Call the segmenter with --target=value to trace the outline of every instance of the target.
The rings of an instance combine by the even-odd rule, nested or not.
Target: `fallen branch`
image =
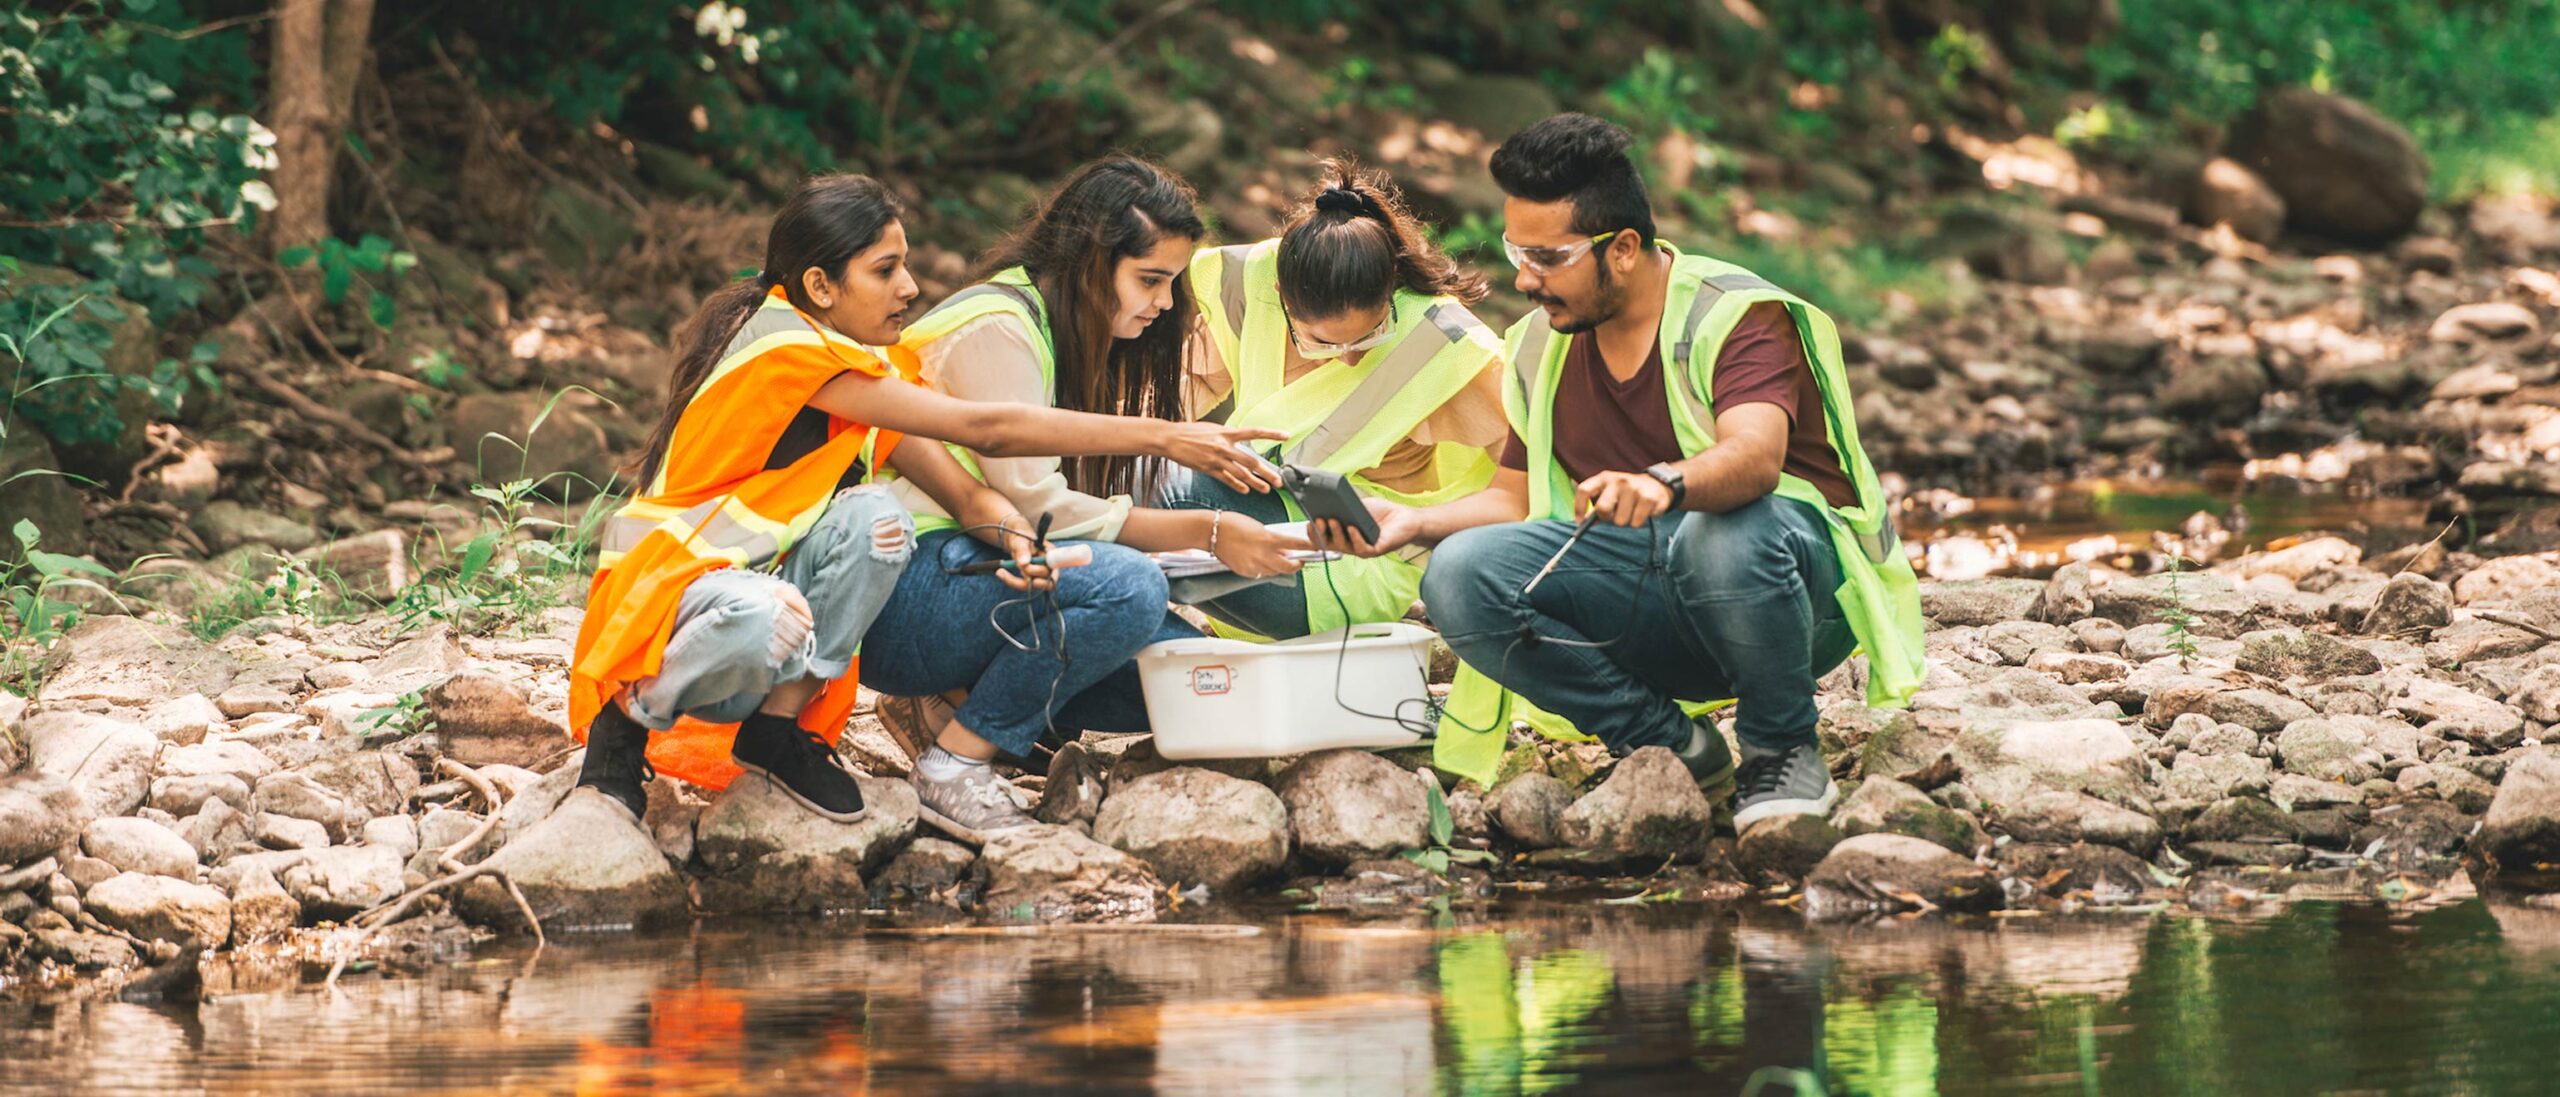
[[[2500,611],[2475,611],[2475,617],[2496,624],[2520,630],[2546,641],[2560,641],[2560,632],[2555,632],[2529,620]]]
[[[160,502],[126,502],[109,506],[100,512],[99,517],[103,519],[129,515],[156,519],[167,523],[178,537],[203,556],[209,558],[215,555],[187,523],[186,515],[172,504]]]
[[[500,823],[504,805],[487,779],[476,772],[448,758],[438,758],[438,770],[454,775],[472,787],[488,807],[487,815],[473,831],[439,854],[438,865],[449,873],[460,873],[467,868],[456,859],[458,854],[477,848]]]
[[[342,412],[318,403],[297,389],[244,366],[235,366],[232,371],[263,392],[283,403],[298,414],[327,425],[353,440],[380,451],[386,456],[416,468],[427,469],[450,462],[454,455],[451,447],[436,447],[424,450],[411,450],[382,435]]]

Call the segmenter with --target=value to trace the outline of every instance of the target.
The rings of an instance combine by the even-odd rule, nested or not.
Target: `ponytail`
[[[1382,173],[1364,172],[1345,159],[1327,159],[1321,166],[1326,179],[1289,220],[1282,233],[1277,260],[1281,298],[1291,314],[1316,321],[1359,310],[1386,307],[1398,288],[1426,296],[1449,296],[1471,306],[1484,298],[1489,290],[1484,277],[1458,265],[1430,241],[1424,225],[1405,208],[1393,186]]]
[[[859,174],[818,175],[805,181],[777,213],[768,235],[763,270],[718,289],[675,333],[678,347],[662,415],[637,465],[636,492],[649,492],[688,404],[769,293],[779,286],[793,305],[805,313],[817,311],[806,295],[802,276],[813,267],[840,281],[854,258],[877,243],[902,212],[897,202],[877,180]]]

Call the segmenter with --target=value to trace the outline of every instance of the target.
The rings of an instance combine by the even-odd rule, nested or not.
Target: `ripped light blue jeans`
[[[658,675],[634,684],[624,698],[635,721],[662,731],[685,715],[713,723],[735,723],[754,713],[773,688],[811,676],[826,681],[842,676],[914,553],[913,519],[886,489],[870,485],[840,491],[816,524],[784,556],[772,572],[728,567],[700,576],[685,588]],[[808,606],[808,625],[785,608],[795,595]]]

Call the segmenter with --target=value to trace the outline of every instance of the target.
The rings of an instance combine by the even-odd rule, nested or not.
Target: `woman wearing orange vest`
[[[767,241],[764,272],[716,292],[682,330],[666,410],[641,463],[642,492],[609,522],[571,667],[571,722],[589,745],[579,780],[641,814],[648,767],[716,788],[743,770],[762,773],[814,812],[843,822],[861,817],[861,791],[832,748],[856,696],[855,652],[913,555],[912,521],[885,489],[865,483],[885,465],[920,488],[1011,562],[992,579],[1018,590],[1048,590],[1055,577],[1040,563],[1032,525],[1000,494],[977,484],[940,445],[900,446],[904,431],[959,442],[984,453],[1140,454],[1171,460],[1249,486],[1259,467],[1236,446],[1270,433],[954,400],[916,385],[913,361],[872,349],[895,345],[918,287],[906,268],[907,242],[895,200],[870,177],[836,174],[807,181],[776,216]],[[1075,612],[1065,597],[1025,613]],[[1090,653],[1097,660],[1124,661],[1135,649]]]

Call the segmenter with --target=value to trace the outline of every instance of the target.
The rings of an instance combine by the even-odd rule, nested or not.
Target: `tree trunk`
[[[328,213],[335,158],[352,121],[355,88],[362,72],[375,0],[279,0],[271,56],[272,128],[277,136],[278,167],[271,182],[279,201],[269,220],[271,245],[279,249],[313,243],[331,235]]]
[[[333,163],[325,64],[327,0],[279,0],[269,60],[271,79],[271,129],[276,133],[278,165],[270,179],[278,201],[268,222],[270,244],[277,249],[310,244],[328,235],[329,164]]]

